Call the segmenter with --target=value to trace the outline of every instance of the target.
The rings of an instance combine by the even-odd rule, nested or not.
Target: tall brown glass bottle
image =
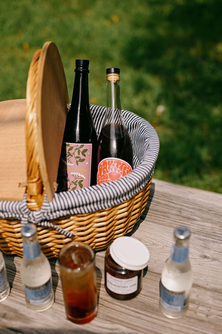
[[[133,153],[132,144],[127,130],[123,122],[121,114],[120,97],[120,91],[119,78],[120,70],[117,68],[110,68],[106,70],[107,78],[107,108],[103,126],[100,135],[98,153],[98,163],[97,184],[114,181],[126,175],[132,171],[133,157]]]
[[[76,190],[96,184],[97,162],[97,154],[98,146],[97,137],[90,110],[89,106],[88,77],[89,69],[88,71],[89,61],[87,60],[77,59],[76,62],[75,77],[73,93],[71,107],[68,113],[67,118],[63,141],[59,172],[59,191],[72,190]]]

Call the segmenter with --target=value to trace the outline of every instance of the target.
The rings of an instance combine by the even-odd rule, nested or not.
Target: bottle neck
[[[75,69],[75,76],[73,92],[71,107],[68,113],[67,118],[66,126],[64,136],[64,142],[78,143],[85,142],[90,137],[92,129],[89,127],[92,122],[89,106],[88,81],[88,70],[83,70]]]
[[[181,240],[177,238],[175,238],[175,242],[173,246],[172,245],[171,254],[170,256],[171,258],[174,262],[181,263],[186,262],[189,258],[189,238],[185,239],[186,240]]]
[[[37,236],[36,232],[35,234],[30,237],[28,237],[22,236],[23,240],[23,256],[27,259],[31,260],[35,259],[40,256],[41,252],[41,250]]]
[[[107,75],[107,110],[104,122],[104,125],[109,124],[118,124],[122,125],[121,109],[120,96],[120,88],[119,75],[115,73],[111,73]]]
[[[89,105],[88,88],[88,70],[84,69],[76,69],[75,72],[75,76],[73,93],[72,100],[71,109],[72,107],[72,106],[80,112],[81,106],[84,105]]]

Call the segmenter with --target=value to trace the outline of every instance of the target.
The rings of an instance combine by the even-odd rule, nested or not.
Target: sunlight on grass
[[[222,193],[222,130],[222,100],[221,96],[222,78],[222,28],[219,8],[221,8],[219,0],[206,1],[173,0],[169,2],[161,2],[154,0],[108,1],[105,5],[103,0],[65,0],[61,2],[57,0],[32,2],[25,0],[5,0],[0,3],[0,59],[1,65],[0,88],[0,101],[25,97],[28,72],[33,54],[47,41],[55,42],[59,50],[65,71],[70,100],[73,88],[75,58],[86,58],[90,60],[89,91],[91,104],[106,105],[106,80],[105,71],[107,67],[119,67],[121,71],[121,96],[122,108],[129,110],[148,120],[155,128],[160,138],[160,152],[154,177],[181,184]]]

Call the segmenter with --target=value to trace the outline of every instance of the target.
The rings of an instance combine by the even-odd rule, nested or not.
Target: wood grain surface
[[[141,219],[136,225],[131,236],[140,240],[147,246],[150,252],[150,259],[148,269],[144,272],[142,292],[135,298],[128,301],[119,301],[114,299],[107,294],[104,287],[104,251],[97,252],[96,257],[98,293],[98,315],[91,323],[84,325],[76,325],[66,320],[57,259],[50,260],[53,276],[53,286],[55,293],[55,302],[49,310],[41,313],[37,313],[26,308],[19,267],[21,261],[20,257],[4,255],[7,268],[7,273],[11,288],[11,292],[8,298],[0,304],[0,333],[54,334],[89,333],[125,333],[129,334],[138,333],[176,334],[195,333],[217,334],[222,333],[222,235],[222,195],[175,185],[161,181],[153,180],[150,197],[145,211]],[[159,309],[159,285],[160,275],[165,261],[169,256],[173,238],[173,231],[175,226],[184,225],[191,229],[190,256],[193,272],[193,285],[190,298],[189,310],[183,318],[176,320],[171,320],[162,315]]]

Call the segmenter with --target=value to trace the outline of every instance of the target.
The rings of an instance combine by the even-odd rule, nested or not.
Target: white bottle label
[[[7,286],[7,279],[6,272],[4,267],[4,265],[0,271],[0,292],[4,291]]]
[[[107,280],[106,283],[109,290],[117,294],[126,295],[133,293],[138,290],[138,276],[132,277],[134,278],[125,279],[121,279],[114,277],[107,272],[107,277],[106,275]]]
[[[48,279],[50,280],[43,285],[39,287],[30,287],[25,285],[25,290],[27,299],[30,304],[35,305],[40,305],[46,303],[51,298],[52,294],[52,288],[51,279]]]
[[[173,311],[178,312],[182,311],[184,306],[185,300],[185,291],[179,292],[174,292],[169,290],[164,287],[161,281],[160,282],[160,300],[162,305],[167,309]]]

